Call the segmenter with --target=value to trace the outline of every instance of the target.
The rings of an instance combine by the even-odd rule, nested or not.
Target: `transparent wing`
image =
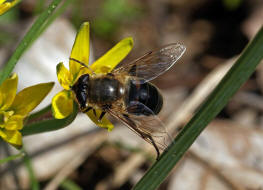
[[[119,64],[116,68],[112,73],[115,74],[125,74],[130,76],[134,76],[145,79],[147,81],[148,81],[152,80],[166,71],[175,64],[178,59],[182,56],[186,49],[182,44],[177,43],[173,43],[166,46],[158,50],[149,52],[135,61],[128,63]]]
[[[157,154],[158,158],[160,153],[165,150],[172,141],[172,139],[167,132],[163,123],[159,118],[159,117],[152,112],[148,107],[143,104],[139,102],[138,102],[132,106],[139,106],[144,109],[143,112],[147,112],[148,116],[140,115],[129,114],[127,111],[120,110],[119,107],[113,107],[107,111],[110,114],[116,118],[122,121],[127,127],[133,131],[142,138],[154,146],[157,152]],[[128,106],[127,110],[132,110],[133,108]]]

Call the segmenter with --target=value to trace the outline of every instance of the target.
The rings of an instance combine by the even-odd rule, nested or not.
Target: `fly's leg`
[[[95,109],[91,109],[93,110],[93,115],[94,113],[95,117],[97,116],[96,111]]]
[[[157,155],[156,161],[157,160],[159,160],[160,154],[160,152],[156,144],[151,135],[145,134],[144,132],[144,137],[142,135],[142,138],[147,138],[151,141],[151,143],[154,147],[156,151]]]
[[[105,111],[102,111],[99,117],[98,121],[101,122],[101,121],[105,115],[106,113],[106,111],[105,110],[110,108],[110,106],[106,105],[104,107],[103,105],[103,110]],[[93,113],[95,116],[96,118],[97,116],[96,110],[89,106],[81,111],[84,113],[86,113],[92,109]]]
[[[106,112],[102,111],[99,117],[98,121],[101,122],[102,118],[105,116]]]
[[[92,109],[92,107],[88,107],[81,112],[86,113]]]
[[[96,111],[96,110],[91,107],[88,107],[81,112],[86,113],[92,109],[94,115],[97,116]]]
[[[101,121],[105,115],[107,110],[111,108],[111,105],[106,105],[108,104],[102,106],[102,110],[103,110],[100,115],[98,121],[101,122]]]
[[[97,116],[96,111],[96,110],[91,107],[88,107],[81,112],[86,113],[92,109],[93,113],[95,116],[96,117]],[[103,117],[103,116],[102,115],[102,117]],[[102,119],[102,118],[101,117],[101,119]]]

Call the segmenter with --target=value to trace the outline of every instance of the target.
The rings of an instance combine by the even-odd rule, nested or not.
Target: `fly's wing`
[[[138,115],[130,114],[126,111],[120,110],[119,107],[113,107],[107,111],[108,113],[124,123],[127,127],[133,131],[142,138],[154,146],[157,152],[158,156],[160,152],[164,151],[172,141],[172,140],[168,133],[167,132],[163,123],[159,118],[159,117],[152,112],[148,107],[143,104],[139,102],[137,102],[131,106],[126,109],[128,110],[132,110],[134,106],[137,106],[137,110],[139,105],[140,109],[145,109],[141,111],[148,114],[146,115],[148,116],[142,115]]]
[[[158,50],[149,52],[140,58],[132,62],[128,63],[119,64],[116,68],[116,69],[111,72],[116,75],[120,74],[124,74],[137,77],[142,78],[148,81],[152,80],[166,71],[175,64],[178,59],[182,56],[186,49],[185,46],[182,45],[178,43],[175,43],[168,45]]]

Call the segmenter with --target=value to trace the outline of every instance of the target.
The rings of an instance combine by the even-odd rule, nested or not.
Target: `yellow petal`
[[[1,4],[0,7],[0,15],[2,15],[3,14],[11,8],[11,4],[9,3],[3,3],[5,4]]]
[[[57,77],[60,84],[64,89],[69,90],[70,90],[70,85],[72,84],[73,80],[72,76],[70,72],[68,70],[64,65],[62,62],[58,64],[56,68],[57,72]]]
[[[12,115],[4,126],[5,129],[8,130],[21,130],[23,127],[23,119],[25,118],[19,115],[13,115],[13,117]]]
[[[0,15],[4,14],[4,13],[14,6],[21,1],[19,0],[14,0],[11,2],[5,2],[5,0],[1,0],[3,1],[0,1]]]
[[[52,100],[52,110],[53,116],[57,119],[62,119],[70,115],[73,111],[73,102],[72,95],[70,91],[63,90],[54,96]]]
[[[51,82],[47,83],[43,83],[28,87],[19,92],[16,96],[12,105],[10,109],[14,110],[16,115],[26,116],[29,112],[30,112],[43,100],[53,87],[54,86],[54,82]]]
[[[13,74],[11,77],[4,81],[0,87],[0,110],[4,110],[8,109],[11,105],[15,97],[17,88],[18,78],[16,74]]]
[[[22,136],[20,132],[16,130],[5,130],[0,129],[0,138],[1,136],[3,140],[9,143],[17,148],[20,148],[22,145]]]
[[[89,22],[84,22],[81,26],[76,37],[71,53],[70,57],[75,59],[87,65],[89,64],[89,26]],[[78,63],[74,61],[70,60],[69,64],[70,72],[73,76],[74,80],[76,78],[80,69],[81,65]]]
[[[91,65],[91,69],[96,73],[107,73],[114,69],[128,54],[131,50],[133,46],[133,39],[130,37],[124,39],[117,44],[105,54]]]
[[[103,128],[107,128],[109,132],[110,131],[114,128],[114,125],[108,120],[106,116],[103,117],[101,121],[99,121],[99,117],[102,111],[97,109],[96,110],[96,116],[94,115],[93,110],[88,111],[87,114],[90,119],[98,126]]]

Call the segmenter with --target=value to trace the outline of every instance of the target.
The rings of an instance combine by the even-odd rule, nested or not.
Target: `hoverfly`
[[[142,138],[154,146],[157,153],[157,160],[161,152],[170,144],[171,139],[165,128],[165,127],[157,115],[161,111],[163,103],[163,98],[159,90],[156,86],[149,82],[166,71],[175,64],[178,59],[182,56],[186,48],[182,45],[178,43],[174,43],[155,51],[151,51],[133,62],[120,64],[111,72],[103,75],[93,74],[83,74],[72,87],[77,102],[78,102],[80,109],[83,113],[93,109],[95,114],[95,109],[99,108],[103,111],[99,117],[99,121],[103,118],[106,113],[111,115],[124,123],[129,128]],[[88,68],[88,66],[81,62],[71,57],[70,59],[79,63],[83,66]]]

